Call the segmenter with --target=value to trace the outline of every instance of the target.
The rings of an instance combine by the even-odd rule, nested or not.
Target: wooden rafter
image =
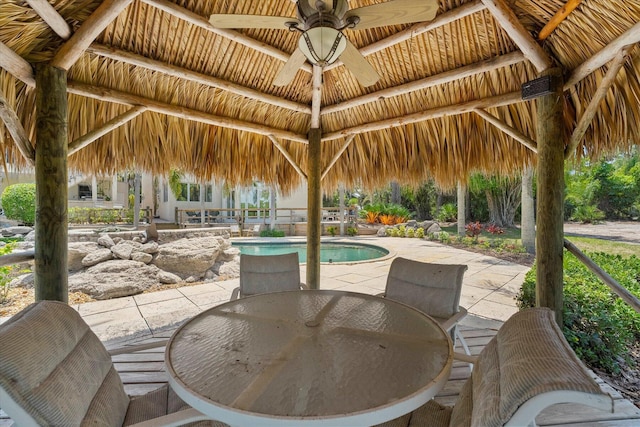
[[[51,62],[52,66],[65,70],[69,70],[71,66],[75,63],[95,39],[133,0],[105,0],[98,7],[83,23],[82,25],[64,45],[59,50]]]
[[[269,138],[277,149],[279,150],[296,171],[306,182],[307,179],[307,175],[300,167],[295,160],[290,154],[279,142],[273,135],[269,135]]]
[[[549,56],[538,44],[518,19],[513,11],[509,7],[504,0],[482,0],[495,19],[520,49],[528,60],[532,63],[538,72],[542,72],[552,66],[552,62]]]
[[[66,40],[70,38],[72,34],[71,28],[64,19],[50,3],[46,0],[25,0],[31,7],[49,26],[55,33],[63,39]]]
[[[369,123],[340,130],[323,135],[322,141],[329,141],[343,138],[352,134],[359,134],[374,131],[388,129],[431,119],[452,115],[462,114],[472,112],[476,109],[480,109],[504,106],[522,102],[521,92],[517,91],[487,98],[475,100],[464,103],[444,106],[400,117]]]
[[[216,28],[211,25],[207,19],[187,9],[166,0],[140,0],[141,2],[161,10],[171,15],[204,29],[233,41],[285,62],[289,59],[290,55],[264,43],[242,34],[236,31]],[[301,69],[310,73],[312,72],[312,66],[306,63]]]
[[[473,110],[473,111],[485,120],[490,123],[528,148],[533,152],[537,153],[537,143],[533,140],[521,132],[517,129],[505,123],[501,120],[493,115],[487,112],[483,109],[478,108]]]
[[[24,128],[15,112],[8,103],[3,93],[0,90],[0,118],[11,135],[18,149],[24,158],[32,164],[35,162],[35,151],[30,141]]]
[[[147,110],[147,107],[141,106],[137,106],[107,122],[102,126],[89,132],[81,137],[69,143],[67,156],[71,155],[90,144],[96,140],[133,119]]]
[[[572,11],[576,9],[578,5],[583,1],[581,0],[568,0],[566,4],[560,9],[556,13],[546,25],[541,30],[538,35],[538,40],[543,41],[570,15]]]
[[[333,113],[380,100],[382,98],[389,98],[406,94],[431,87],[441,84],[447,83],[474,75],[494,70],[521,62],[525,59],[521,52],[511,53],[442,73],[409,83],[375,92],[322,108],[322,115]]]
[[[629,48],[625,48],[618,52],[610,65],[608,70],[601,83],[597,89],[572,134],[569,145],[565,148],[565,159],[569,158],[575,151],[591,123],[602,101],[613,84],[615,79],[626,60]]]
[[[480,0],[476,0],[468,3],[439,15],[431,21],[416,24],[408,28],[376,42],[358,49],[363,56],[367,56],[408,40],[421,34],[435,29],[478,12],[487,8]],[[330,70],[339,66],[343,65],[341,61],[338,61],[326,67],[325,71]]]
[[[325,178],[325,177],[341,156],[351,143],[355,137],[355,135],[350,135],[347,139],[343,145],[333,157],[330,162],[324,170],[321,175],[321,180]]]
[[[105,88],[97,87],[74,81],[68,81],[68,93],[70,93],[103,101],[132,106],[145,106],[150,111],[184,119],[237,130],[250,132],[266,136],[273,135],[280,138],[303,143],[307,143],[306,136],[297,134],[293,132],[271,128],[266,126],[229,118],[217,116],[200,111],[183,107],[168,104],[140,96]]]
[[[163,62],[151,59],[144,56],[94,43],[86,51],[101,56],[109,58],[129,64],[160,72],[174,77],[183,79],[230,92],[242,96],[298,112],[310,114],[311,110],[309,106],[264,93],[253,89],[221,79],[217,78]]]
[[[31,87],[35,87],[35,78],[33,69],[29,63],[5,44],[0,41],[0,67],[4,69],[13,76]]]
[[[568,90],[594,71],[612,60],[624,47],[640,42],[640,22],[639,22],[619,36],[606,46],[584,62],[579,66],[575,68],[565,83],[564,90]]]

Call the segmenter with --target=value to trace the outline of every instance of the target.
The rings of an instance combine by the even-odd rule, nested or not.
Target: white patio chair
[[[76,311],[65,303],[54,301],[42,301],[30,305],[0,326],[0,406],[18,426],[78,426],[83,425],[120,426],[174,426],[207,419],[204,415],[182,402],[167,385],[142,396],[130,398],[125,392],[120,378],[105,347]],[[227,424],[208,420],[193,425],[223,427]]]
[[[463,277],[464,273],[467,269],[467,265],[439,264],[428,263],[397,257],[391,264],[383,296],[406,304],[418,309],[436,319],[446,331],[448,331],[455,346],[457,339],[462,346],[465,353],[471,355],[470,351],[466,342],[458,330],[457,325],[459,321],[467,315],[466,309],[459,306]]]
[[[259,236],[260,234],[260,224],[254,224],[252,227],[244,230],[245,237]]]
[[[239,225],[235,224],[231,224],[230,227],[230,237],[235,237],[233,236],[241,237],[241,231]]]
[[[427,426],[432,427],[482,426],[487,427],[510,426],[535,426],[535,417],[548,406],[560,403],[578,403],[613,413],[613,400],[611,396],[603,392],[570,347],[555,321],[554,313],[546,308],[533,308],[517,313],[507,320],[495,336],[475,360],[475,367],[471,376],[463,386],[454,407],[443,406],[433,400],[411,413],[378,426],[381,427]],[[469,356],[459,355],[467,361]]]
[[[301,283],[299,261],[297,252],[278,255],[265,255],[267,256],[240,254],[240,286],[233,290],[230,300],[257,294],[273,292],[286,291],[305,289],[305,285]]]

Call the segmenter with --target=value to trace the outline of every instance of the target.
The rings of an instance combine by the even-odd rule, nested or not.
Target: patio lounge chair
[[[233,236],[241,237],[241,231],[239,225],[235,224],[231,224],[230,227],[230,237],[235,237]]]
[[[54,301],[42,301],[30,305],[0,326],[0,406],[19,426],[78,426],[82,425],[127,426],[131,425],[148,426],[179,425],[208,418],[182,402],[167,385],[145,395],[131,398],[125,393],[121,380],[113,365],[110,355],[101,342],[76,311],[65,303]],[[194,424],[198,426],[226,426],[222,423],[209,420]]]
[[[603,392],[570,347],[555,321],[554,313],[546,308],[533,308],[516,313],[507,321],[475,360],[475,367],[471,376],[463,386],[458,399],[453,407],[446,407],[432,400],[412,413],[380,425],[382,427],[427,426],[431,427],[478,426],[488,427],[505,426],[535,426],[535,417],[548,406],[560,403],[578,403],[613,412],[613,398]],[[458,356],[469,359],[463,355]]]
[[[397,257],[391,264],[383,296],[409,305],[418,309],[436,319],[447,332],[448,330],[455,347],[456,337],[462,346],[466,354],[471,354],[467,345],[462,335],[458,333],[457,324],[467,313],[466,309],[459,306],[464,272],[468,269],[466,265],[433,264]]]
[[[255,236],[259,236],[260,234],[260,224],[254,224],[251,228],[245,229],[244,232],[246,237]]]
[[[289,253],[287,254],[262,256],[242,254],[240,257],[240,286],[234,289],[230,299],[234,300],[238,298],[262,293],[297,290],[307,288],[300,280],[300,273],[298,253]]]

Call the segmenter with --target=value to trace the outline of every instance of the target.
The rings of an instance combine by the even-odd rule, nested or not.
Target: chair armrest
[[[154,427],[159,426],[170,427],[179,426],[193,422],[207,420],[211,420],[209,417],[192,408],[170,414],[142,422],[133,424],[128,427]]]
[[[300,284],[300,288],[304,290],[309,290],[310,288],[306,284],[301,282]]]
[[[454,352],[453,356],[454,360],[456,360],[469,363],[474,364],[478,361],[478,356],[473,356],[462,353]]]
[[[463,307],[459,307],[459,311],[444,322],[441,324],[442,328],[446,330],[446,331],[450,331],[455,325],[467,315],[467,310]]]
[[[240,289],[241,288],[237,287],[235,288],[234,288],[231,295],[230,300],[231,301],[235,300],[239,298]]]

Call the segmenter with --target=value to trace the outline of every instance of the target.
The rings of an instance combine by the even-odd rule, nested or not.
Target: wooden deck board
[[[624,398],[614,389],[593,374],[597,381],[605,392],[611,394],[614,399],[614,413],[609,413],[597,410],[583,405],[569,404],[561,404],[555,405],[542,412],[537,419],[537,424],[541,427],[626,427],[640,426],[640,409]],[[164,367],[164,347],[158,347],[133,353],[113,355],[114,365],[121,376],[126,392],[133,396],[144,394],[158,388],[167,383],[168,379]],[[471,373],[468,364],[457,361],[453,364],[451,375],[449,380],[436,398],[439,403],[450,406],[454,404],[463,385]],[[498,331],[491,329],[474,328],[466,326],[460,329],[470,347],[472,354],[478,354]],[[0,410],[0,427],[5,427],[12,424]],[[136,341],[134,345],[158,341],[159,336]],[[166,339],[172,333],[165,331],[161,337]]]

